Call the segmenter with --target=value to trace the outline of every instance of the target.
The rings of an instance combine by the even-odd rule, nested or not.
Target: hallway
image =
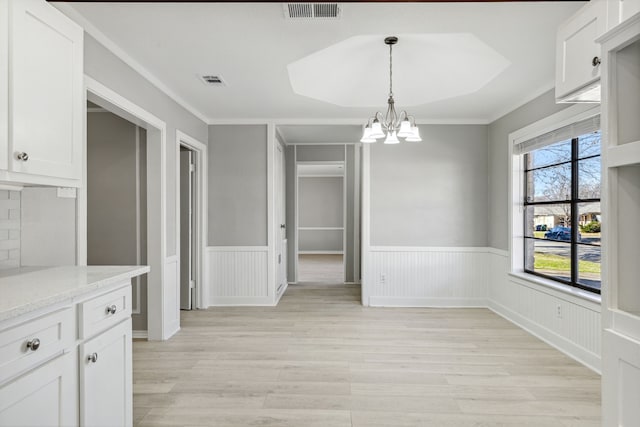
[[[182,312],[182,330],[168,342],[134,341],[134,423],[141,426],[279,426],[304,427],[357,426],[489,426],[600,426],[600,377],[576,362],[487,309],[370,308],[361,306],[359,285],[290,285],[278,307],[234,307]]]

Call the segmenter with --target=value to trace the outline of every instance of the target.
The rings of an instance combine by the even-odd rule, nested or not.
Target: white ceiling
[[[393,94],[406,108],[476,92],[502,73],[511,63],[471,33],[437,33],[432,34],[395,34],[399,42],[393,48]],[[295,93],[346,107],[364,107],[379,108],[388,95],[390,88],[389,83],[388,47],[384,43],[384,38],[377,35],[362,35],[351,37],[288,65],[289,77]],[[343,76],[354,76],[354,78],[343,78]]]
[[[212,122],[245,119],[277,119],[282,122],[359,123],[386,105],[388,51],[382,41],[387,35],[467,33],[504,61],[505,68],[486,73],[489,77],[480,79],[472,72],[485,66],[476,58],[458,73],[442,75],[409,71],[406,66],[394,71],[397,109],[404,109],[401,90],[429,91],[434,85],[470,87],[472,90],[459,91],[449,98],[412,106],[409,112],[424,122],[490,122],[552,87],[554,78],[555,36],[557,26],[584,4],[580,2],[553,2],[437,3],[344,3],[340,20],[317,21],[285,19],[280,3],[89,3],[55,4],[64,12],[81,22],[93,36],[105,42],[104,36],[135,62],[134,66],[145,69],[189,108]],[[300,59],[356,36],[370,36],[381,39],[376,53],[367,55],[372,73],[384,79],[378,83],[370,79],[365,82],[373,93],[380,94],[379,107],[346,107],[294,93],[286,68]],[[325,64],[323,72],[327,82],[340,81],[345,88],[362,80],[363,64],[359,68]],[[221,75],[228,85],[223,87],[207,87],[196,77],[203,74]],[[431,53],[426,47],[412,52],[401,52],[402,38],[395,53],[420,58],[422,65],[428,63]],[[344,101],[345,105],[370,105],[370,99],[360,102],[356,99]],[[407,94],[407,104],[432,100],[429,95],[415,100]],[[437,68],[440,64],[433,60],[432,67]],[[319,76],[309,75],[316,82]]]

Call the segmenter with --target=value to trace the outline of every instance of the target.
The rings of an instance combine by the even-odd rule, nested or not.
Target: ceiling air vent
[[[199,76],[200,80],[206,85],[209,86],[226,86],[226,84],[224,80],[221,76],[213,75],[203,75]]]
[[[339,19],[341,15],[341,7],[339,3],[285,3],[283,4],[285,16],[288,19],[304,19],[308,20],[313,19],[325,20],[330,19]]]

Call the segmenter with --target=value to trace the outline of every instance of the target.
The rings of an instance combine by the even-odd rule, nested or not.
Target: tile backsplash
[[[21,193],[17,191],[0,190],[0,269],[20,267],[21,239],[20,235],[21,225]]]

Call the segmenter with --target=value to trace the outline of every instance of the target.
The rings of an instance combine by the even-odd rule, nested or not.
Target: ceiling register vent
[[[201,75],[200,78],[203,83],[208,86],[226,86],[225,82],[221,76],[211,75]]]
[[[339,3],[286,3],[283,4],[285,11],[285,17],[288,19],[319,19],[323,20],[332,19],[339,19],[341,14],[341,7]]]

